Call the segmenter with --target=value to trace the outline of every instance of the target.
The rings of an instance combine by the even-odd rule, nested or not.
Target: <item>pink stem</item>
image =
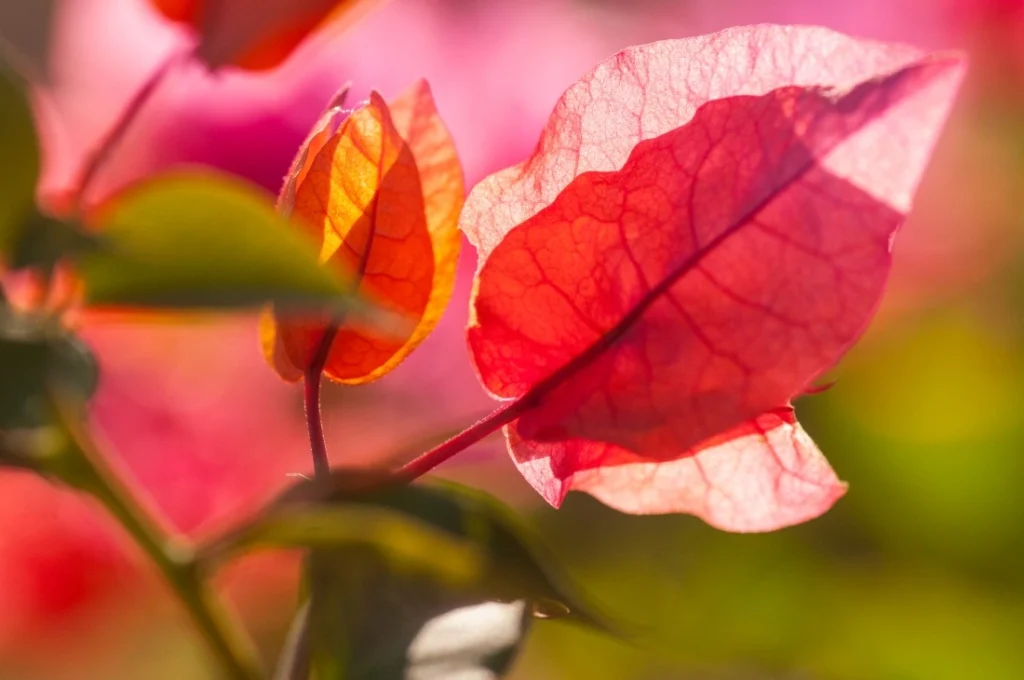
[[[478,442],[519,417],[532,406],[531,400],[521,398],[514,401],[506,403],[458,434],[429,450],[403,466],[395,474],[395,478],[407,481],[412,481],[422,476],[450,458]]]
[[[76,211],[80,211],[83,206],[87,192],[99,172],[103,168],[113,151],[122,140],[144,106],[152,97],[154,93],[172,69],[187,58],[192,52],[175,52],[166,57],[139,89],[128,103],[113,126],[102,139],[85,164],[75,189],[75,201]]]
[[[322,376],[332,343],[338,331],[338,324],[332,324],[326,330],[318,346],[312,362],[305,372],[304,381],[304,400],[306,420],[314,466],[314,472],[317,477],[325,477],[330,475],[330,466],[323,429],[320,396]]]

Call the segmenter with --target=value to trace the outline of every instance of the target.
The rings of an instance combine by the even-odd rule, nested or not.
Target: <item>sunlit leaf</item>
[[[296,379],[316,362],[333,331],[323,371],[334,380],[354,384],[372,381],[393,369],[419,345],[440,319],[452,292],[460,240],[456,219],[464,197],[461,170],[451,139],[438,117],[427,83],[421,82],[393,103],[394,116],[380,96],[373,92],[370,102],[347,115],[337,106],[329,108],[301,150],[282,192],[278,207],[322,244],[320,256],[326,267],[353,275],[360,295],[411,320],[406,334],[385,339],[340,315],[300,316],[277,313],[263,322],[262,337],[266,357],[285,379]]]
[[[684,512],[699,516],[711,525],[729,531],[765,531],[801,522],[826,512],[846,491],[847,485],[840,480],[818,448],[796,420],[790,408],[763,415],[699,446],[692,454],[665,461],[649,459],[619,447],[580,440],[556,443],[523,441],[513,427],[509,434],[510,445],[518,457],[520,473],[553,505],[559,505],[569,490],[585,491],[620,511],[637,514]],[[597,460],[602,464],[580,470],[580,460]]]
[[[322,114],[304,140],[290,168],[278,197],[277,208],[282,215],[289,217],[293,214],[297,188],[305,179],[314,160],[322,148],[336,133],[351,111],[344,109],[350,87],[347,83],[333,96]]]
[[[837,362],[862,333],[878,305],[890,267],[892,238],[903,221],[965,69],[958,55],[925,55],[911,48],[854,40],[821,28],[759,26],[627,49],[599,66],[562,96],[531,159],[482,181],[472,192],[460,223],[481,254],[468,334],[474,362],[484,385],[498,398],[522,398],[531,406],[508,428],[513,457],[531,483],[556,506],[570,489],[579,488],[629,512],[691,512],[729,530],[769,530],[819,515],[844,489],[810,439],[788,416],[790,402]]]

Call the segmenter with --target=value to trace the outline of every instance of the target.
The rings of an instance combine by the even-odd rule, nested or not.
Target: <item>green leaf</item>
[[[327,479],[305,480],[285,492],[254,520],[200,551],[200,561],[209,564],[244,549],[266,545],[304,546],[309,548],[309,642],[296,641],[288,648],[308,652],[310,659],[294,655],[287,658],[278,677],[290,677],[286,668],[303,668],[311,661],[317,680],[497,678],[509,668],[532,616],[563,616],[610,632],[611,627],[598,615],[528,528],[507,508],[487,494],[449,483],[402,485],[380,471],[337,470]]]
[[[248,183],[214,172],[192,172],[163,176],[134,187],[112,201],[110,207],[99,217],[103,246],[79,257],[79,268],[86,285],[86,301],[93,305],[132,305],[152,307],[191,308],[258,305],[269,301],[307,305],[328,303],[343,310],[353,303],[350,288],[334,270],[320,266],[314,246],[274,211],[267,196]]]
[[[51,317],[17,312],[0,300],[0,466],[27,469],[77,487],[80,475],[57,403],[63,411],[78,413],[97,387],[98,367],[91,353],[83,343]]]
[[[56,263],[64,257],[71,257],[98,247],[98,242],[95,237],[79,230],[75,225],[44,215],[33,208],[24,218],[16,242],[12,244],[9,264],[12,269],[31,268],[39,270],[47,277],[51,274]]]
[[[406,485],[381,482],[379,476],[362,479],[354,471],[336,470],[331,478],[306,481],[287,491],[271,509],[272,513],[297,505],[381,508],[414,518],[472,545],[483,554],[485,561],[483,574],[474,585],[480,592],[508,601],[523,599],[530,601],[536,615],[544,617],[564,617],[612,633],[613,627],[595,609],[533,532],[506,506],[489,494],[454,483],[434,481],[415,485]]]
[[[356,550],[314,551],[309,560],[312,597],[309,607],[308,650],[317,680],[488,680],[501,677],[510,669],[533,618],[527,601],[498,602],[462,588],[446,586],[428,578],[395,572],[377,554]]]
[[[207,561],[218,561],[230,554],[261,547],[304,547],[325,549],[342,547],[367,549],[379,556],[398,572],[425,573],[435,580],[457,584],[474,582],[482,576],[483,557],[475,546],[412,516],[396,513],[384,508],[354,505],[309,505],[295,504],[278,507],[205,549],[202,554]]]
[[[35,190],[39,174],[40,163],[39,150],[31,108],[25,90],[25,83],[4,64],[0,62],[0,259],[6,259],[5,255],[18,239],[24,218],[34,209]]]
[[[95,361],[88,349],[54,320],[15,313],[10,309],[0,304],[0,430],[40,427],[50,422],[49,395],[57,391],[67,401],[81,404],[89,398],[96,388],[98,373]]]

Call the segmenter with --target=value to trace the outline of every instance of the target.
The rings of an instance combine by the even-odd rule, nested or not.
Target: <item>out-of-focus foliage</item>
[[[0,265],[7,260],[7,251],[17,244],[25,222],[36,210],[33,202],[39,171],[39,152],[32,115],[23,82],[9,70],[8,65],[0,63],[0,151],[4,157],[0,167]]]
[[[308,569],[314,582],[310,613],[312,664],[319,680],[491,680],[505,676],[530,627],[532,612],[528,603],[522,600],[503,602],[482,600],[480,596],[429,578],[397,571],[374,555],[356,550],[313,552]]]
[[[97,380],[97,367],[89,350],[75,337],[51,321],[20,314],[0,301],[0,376],[0,430],[18,430],[44,426],[49,420],[50,400],[57,394],[62,393],[79,404],[83,402],[95,391]],[[0,465],[4,456],[0,452]]]
[[[275,214],[267,197],[242,181],[211,173],[159,177],[126,191],[98,216],[100,246],[81,256],[79,265],[89,305],[144,305],[154,307],[254,306],[273,299],[291,304],[333,302],[344,309],[350,304],[349,290],[342,278],[318,266],[314,246],[290,229],[286,221]]]
[[[262,79],[182,73],[160,94],[97,189],[99,195],[136,176],[180,162],[206,161],[276,189],[300,140],[339,81],[353,80],[356,100],[372,86],[391,96],[415,77],[428,76],[465,161],[470,182],[527,154],[555,98],[586,69],[622,46],[763,21],[822,24],[858,35],[971,50],[967,90],[896,248],[892,285],[880,318],[825,393],[798,401],[802,420],[851,490],[826,516],[810,524],[767,535],[728,535],[687,517],[626,518],[584,497],[570,496],[559,512],[539,508],[531,519],[587,589],[628,621],[644,621],[647,635],[631,646],[558,623],[538,622],[513,676],[524,680],[837,679],[1015,680],[1024,674],[1019,628],[1024,616],[1024,498],[1018,488],[1024,473],[1024,316],[1024,204],[1018,188],[1024,172],[1024,56],[1013,2],[978,0],[864,0],[860,2],[703,0],[620,2],[610,0],[393,1],[341,38],[301,49],[279,75]],[[104,369],[93,416],[128,458],[126,462],[178,526],[192,532],[244,510],[287,482],[284,473],[308,469],[298,401],[266,368],[254,341],[255,321],[233,320],[192,327],[84,327]],[[173,605],[89,505],[23,476],[4,472],[0,487],[0,677],[12,680],[114,680],[207,678],[206,662]],[[174,44],[174,36],[145,16],[142,0],[67,0],[60,16],[53,117],[64,130],[46,171],[47,186],[57,187],[155,62]],[[467,363],[460,333],[466,314],[454,306],[427,344],[394,374],[357,394],[345,388],[327,392],[327,437],[354,464],[373,460],[420,436],[467,423],[484,401]],[[222,581],[269,655],[281,644],[294,604],[295,563],[256,558],[233,565]],[[467,454],[468,462],[451,473],[530,500],[497,442]],[[473,262],[466,261],[455,299],[465,300]]]
[[[316,669],[318,679],[381,680],[502,677],[521,645],[533,615],[567,618],[597,629],[612,630],[580,594],[553,557],[504,505],[486,494],[450,483],[425,485],[380,485],[380,474],[341,469],[329,478],[304,482],[290,489],[248,524],[211,543],[199,555],[210,566],[229,554],[262,545],[311,548],[306,570],[310,600],[298,613],[296,625],[309,631],[295,640],[294,657]]]
[[[610,625],[597,614],[559,566],[552,553],[503,504],[489,494],[451,483],[381,485],[372,481],[375,474],[339,469],[328,479],[318,479],[292,487],[250,523],[209,547],[211,558],[253,545],[303,546],[326,550],[356,546],[408,571],[422,571],[479,595],[508,600],[527,599],[533,610],[546,617],[568,618],[598,629],[611,630]]]

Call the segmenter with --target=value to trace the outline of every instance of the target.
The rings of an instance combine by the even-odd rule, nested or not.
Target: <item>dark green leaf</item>
[[[186,308],[258,305],[269,301],[298,304],[328,304],[343,308],[353,302],[348,286],[334,270],[319,266],[315,247],[273,210],[270,200],[257,189],[237,179],[211,172],[173,174],[145,182],[114,199],[99,220],[104,246],[81,256],[79,264],[86,286],[87,302],[96,305],[129,305]]]
[[[382,680],[486,679],[499,677],[509,667],[532,615],[563,616],[606,630],[610,630],[530,531],[507,508],[489,495],[450,483],[400,485],[382,471],[336,470],[330,478],[303,481],[287,491],[251,523],[200,552],[206,562],[245,548],[267,543],[312,548],[309,564],[310,612],[309,645],[296,647],[309,650],[317,680],[378,678]],[[438,565],[460,554],[461,574]]]
[[[98,373],[94,359],[86,347],[76,338],[58,325],[54,320],[18,314],[0,305],[0,429],[29,428],[45,425],[50,419],[48,395],[57,391],[69,402],[82,403],[90,397],[96,386]]]
[[[509,601],[525,598],[532,603],[535,615],[545,617],[566,617],[610,632],[611,628],[602,615],[598,614],[534,533],[506,506],[486,493],[449,482],[435,482],[411,485],[380,484],[372,476],[363,481],[355,472],[340,470],[327,480],[311,480],[298,485],[285,493],[272,512],[297,505],[383,508],[412,517],[475,546],[485,557],[484,574],[476,585],[480,592]]]
[[[0,429],[8,429],[37,426],[45,422],[45,401],[47,378],[49,373],[50,349],[48,342],[32,339],[23,339],[2,337],[0,341],[0,381]]]
[[[58,260],[84,252],[97,247],[97,241],[94,237],[81,231],[72,224],[52,218],[32,209],[26,215],[22,222],[17,239],[12,245],[9,264],[12,269],[34,268],[49,276]]]
[[[307,505],[295,504],[278,506],[204,551],[205,560],[216,561],[231,553],[257,547],[365,548],[380,556],[397,571],[424,572],[437,581],[455,583],[471,583],[481,578],[484,558],[475,545],[412,516],[393,512],[385,508],[368,506],[339,504]]]
[[[40,167],[39,151],[31,108],[27,97],[25,83],[4,64],[0,62],[0,259],[6,259],[6,254],[17,240],[25,218],[34,208],[35,191]]]
[[[310,606],[309,649],[317,680],[488,680],[501,677],[508,671],[530,626],[531,614],[527,601],[497,602],[463,588],[448,586],[426,577],[394,572],[389,563],[370,551],[350,550],[315,551],[310,558],[312,597]]]

